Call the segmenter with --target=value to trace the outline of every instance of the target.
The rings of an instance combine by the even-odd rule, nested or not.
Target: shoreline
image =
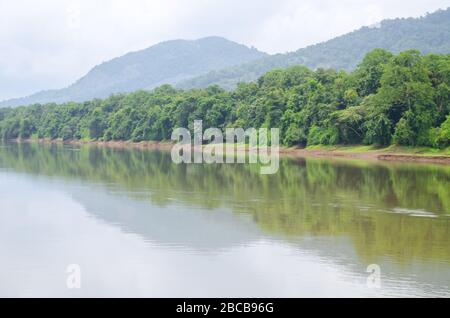
[[[392,151],[390,148],[380,149],[373,149],[361,151],[353,151],[351,147],[345,147],[324,148],[294,148],[280,147],[280,156],[285,157],[310,158],[331,158],[356,159],[370,161],[406,162],[427,163],[450,165],[450,155],[440,154],[433,155],[408,153],[397,150]],[[116,141],[93,141],[71,140],[67,141],[44,139],[17,139],[9,141],[20,143],[60,144],[73,145],[88,145],[120,149],[134,149],[153,150],[170,151],[175,144],[167,142],[143,141],[145,142]],[[237,153],[249,152],[249,148],[237,146]]]

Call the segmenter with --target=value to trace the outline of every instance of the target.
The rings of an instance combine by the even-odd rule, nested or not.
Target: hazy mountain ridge
[[[0,102],[0,107],[26,105],[37,103],[62,103],[70,101],[80,102],[96,98],[104,98],[116,93],[132,92],[141,89],[151,89],[164,84],[170,84],[182,89],[201,88],[213,85],[218,85],[231,90],[237,83],[256,80],[270,70],[300,64],[315,69],[319,67],[352,70],[360,63],[365,54],[376,48],[382,48],[397,53],[410,49],[417,49],[424,53],[450,53],[450,9],[438,11],[420,18],[409,18],[386,20],[369,27],[365,27],[325,42],[310,46],[291,53],[270,55],[219,37],[209,37],[195,41],[179,40],[163,42],[141,51],[133,52],[111,60],[95,67],[85,76],[65,89],[42,91],[27,97]]]
[[[443,54],[450,53],[450,8],[432,13],[420,18],[410,18],[386,20],[369,27],[364,27],[352,32],[325,42],[310,46],[291,53],[274,55],[241,65],[212,72],[208,74],[184,81],[177,86],[186,89],[204,87],[216,84],[228,89],[233,88],[238,82],[255,80],[267,72],[275,68],[284,68],[297,64],[301,64],[314,69],[319,67],[352,70],[360,63],[365,54],[376,48],[382,48],[397,53],[410,49],[416,49],[424,53],[438,53]]]
[[[178,40],[163,42],[143,50],[130,53],[103,63],[95,67],[86,75],[70,86],[59,90],[52,90],[42,91],[27,97],[0,102],[0,106],[16,106],[37,103],[45,103],[50,102],[61,103],[71,101],[85,101],[95,98],[103,98],[115,93],[130,92],[141,89],[151,89],[164,84],[175,84],[179,81],[207,73],[212,70],[225,68],[258,59],[268,55],[255,49],[218,37],[208,37],[196,41]]]

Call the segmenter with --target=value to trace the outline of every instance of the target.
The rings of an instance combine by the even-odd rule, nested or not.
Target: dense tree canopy
[[[324,144],[371,144],[443,147],[450,146],[450,55],[422,55],[417,51],[408,51],[395,55],[377,48],[368,54],[355,71],[350,73],[328,69],[311,70],[302,66],[294,66],[288,69],[270,71],[255,82],[239,84],[235,90],[230,92],[214,86],[205,89],[177,90],[166,84],[152,91],[139,91],[129,94],[115,95],[103,100],[98,99],[82,103],[33,105],[11,109],[0,109],[0,133],[4,139],[30,138],[101,140],[161,141],[170,139],[172,131],[179,127],[192,127],[194,120],[203,120],[204,128],[215,127],[222,129],[229,127],[281,128],[282,143],[287,146],[300,146]]]

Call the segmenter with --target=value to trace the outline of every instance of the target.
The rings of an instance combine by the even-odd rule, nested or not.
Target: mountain
[[[127,54],[95,67],[85,76],[69,87],[59,90],[43,91],[27,97],[0,102],[0,107],[52,102],[59,103],[70,101],[80,102],[96,98],[104,98],[114,93],[129,92],[141,89],[151,89],[164,84],[171,84],[184,89],[207,87],[216,84],[228,89],[234,88],[238,82],[255,80],[272,69],[283,68],[298,64],[302,64],[314,69],[321,67],[348,70],[354,69],[360,62],[366,53],[376,48],[383,48],[394,53],[416,48],[424,53],[450,53],[450,8],[417,18],[385,20],[375,25],[366,27],[328,41],[285,54],[269,55],[219,37],[210,37],[194,41],[179,40],[164,42],[144,50]]]
[[[417,49],[424,53],[438,53],[445,54],[450,53],[450,8],[432,13],[420,18],[385,20],[378,24],[363,28],[320,44],[307,47],[291,53],[268,56],[261,59],[219,71],[215,70],[199,77],[181,82],[177,86],[184,89],[204,87],[215,84],[231,90],[238,82],[255,80],[270,70],[277,68],[284,68],[297,64],[302,64],[314,69],[319,67],[352,70],[361,62],[365,54],[376,48],[382,48],[397,53],[410,49]]]
[[[27,97],[0,102],[0,106],[15,106],[31,104],[52,102],[59,103],[70,101],[80,102],[95,98],[103,98],[115,93],[129,92],[141,89],[151,89],[164,84],[175,84],[180,81],[207,73],[211,71],[237,65],[267,56],[267,54],[234,42],[218,37],[208,37],[196,41],[176,40],[161,43],[141,51],[133,52],[104,63],[95,67],[85,76],[67,88],[56,90],[43,91]]]

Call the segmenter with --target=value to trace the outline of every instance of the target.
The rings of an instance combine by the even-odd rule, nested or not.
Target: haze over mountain
[[[302,64],[314,69],[319,67],[352,70],[359,64],[366,53],[376,48],[383,48],[396,53],[410,49],[417,49],[424,53],[450,53],[450,9],[438,11],[420,18],[385,20],[375,25],[366,27],[320,44],[307,47],[291,53],[270,55],[219,37],[210,37],[194,41],[179,40],[164,42],[144,50],[127,54],[95,67],[85,76],[72,85],[64,89],[44,91],[26,97],[0,102],[0,106],[15,106],[50,102],[61,103],[69,101],[79,102],[95,98],[103,98],[115,93],[129,92],[141,89],[151,89],[164,84],[171,84],[183,89],[198,88],[216,84],[231,90],[238,82],[255,80],[266,72],[276,68],[283,68],[298,64]]]
[[[415,48],[423,53],[436,53],[445,54],[450,53],[450,8],[432,13],[420,18],[385,20],[373,26],[365,27],[350,33],[322,43],[304,48],[292,53],[275,55],[234,67],[218,71],[213,71],[208,74],[182,82],[177,86],[184,89],[205,87],[216,84],[228,89],[232,88],[239,82],[255,80],[266,72],[276,68],[283,68],[297,64],[301,64],[314,69],[319,67],[352,70],[361,62],[365,54],[376,48],[382,48],[395,53]]]
[[[207,73],[212,70],[216,70],[262,58],[268,54],[219,37],[208,37],[196,41],[176,40],[161,43],[141,51],[133,52],[104,63],[95,67],[85,76],[70,86],[64,89],[43,91],[24,98],[19,98],[1,102],[0,106],[16,106],[37,103],[45,103],[50,102],[61,103],[71,101],[80,102],[95,98],[103,98],[115,93],[130,92],[141,89],[151,89],[164,84],[175,84],[182,80]]]

